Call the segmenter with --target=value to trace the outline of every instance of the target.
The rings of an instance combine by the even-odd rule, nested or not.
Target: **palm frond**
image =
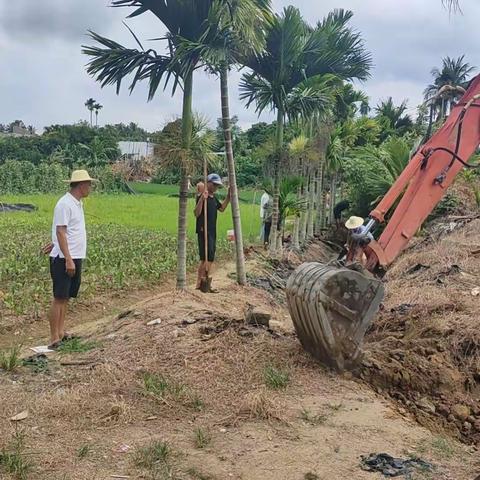
[[[266,110],[269,106],[272,110],[276,106],[275,101],[274,88],[270,82],[256,73],[248,73],[243,75],[239,85],[240,93],[240,99],[246,101],[247,109],[254,102],[256,106],[256,112],[259,114]]]
[[[170,57],[157,54],[152,48],[147,51],[127,48],[112,40],[90,31],[90,37],[101,46],[82,46],[82,53],[92,58],[87,65],[87,72],[99,82],[103,88],[107,85],[116,85],[116,92],[119,93],[123,79],[133,74],[133,78],[129,87],[131,93],[139,80],[149,79],[149,99],[153,98],[162,78],[172,72],[173,65]]]

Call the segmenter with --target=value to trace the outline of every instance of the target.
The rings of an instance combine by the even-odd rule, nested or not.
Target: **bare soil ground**
[[[35,372],[31,367],[21,367],[13,373],[0,373],[0,452],[12,452],[33,465],[25,478],[79,480],[120,478],[171,479],[315,480],[368,479],[382,478],[380,474],[364,472],[360,467],[360,455],[381,451],[404,457],[416,455],[435,463],[435,471],[419,473],[413,478],[432,479],[473,480],[480,472],[479,453],[471,447],[420,426],[405,408],[348,375],[341,377],[324,369],[303,352],[295,336],[281,293],[254,287],[239,288],[228,275],[235,267],[228,263],[215,275],[220,294],[206,296],[198,292],[175,294],[169,284],[162,286],[119,314],[111,311],[111,304],[79,317],[74,324],[73,332],[94,343],[91,350],[82,353],[50,354],[46,371]],[[271,329],[245,325],[244,314],[250,304],[272,314]],[[45,342],[46,321],[30,326],[16,337],[27,335],[28,346]],[[418,300],[391,293],[387,306],[408,302],[416,305]],[[263,263],[254,257],[248,263],[250,274],[258,276],[263,270]],[[159,447],[153,452],[144,450],[156,442],[168,442],[169,454]],[[9,421],[12,416],[27,409],[29,417],[19,422]],[[365,366],[364,377],[373,383],[374,372]],[[15,450],[11,444],[15,438],[22,438],[22,447]],[[371,334],[369,348],[373,345],[374,335],[382,335],[380,327]],[[15,478],[0,468],[0,478]],[[455,292],[447,302],[461,303]],[[317,258],[325,254],[317,248],[312,255]],[[396,272],[409,267],[400,261]],[[2,344],[10,342],[14,333],[10,332]],[[469,263],[467,259],[460,267],[467,272]],[[381,354],[371,347],[373,359]],[[149,326],[147,322],[158,319],[157,324]],[[385,377],[381,368],[377,373],[379,378]]]
[[[365,380],[391,395],[412,412],[420,423],[430,428],[447,431],[468,443],[480,445],[480,333],[479,328],[480,298],[480,218],[461,225],[464,219],[455,217],[449,221],[448,217],[434,228],[429,238],[419,241],[402,255],[388,273],[386,287],[387,295],[383,310],[374,323],[367,338],[366,348],[369,352],[361,375]]]

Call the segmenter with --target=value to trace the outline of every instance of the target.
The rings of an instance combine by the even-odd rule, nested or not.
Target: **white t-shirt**
[[[270,199],[270,198],[269,194],[265,192],[262,196],[260,202],[260,218],[262,218],[262,220],[265,216],[265,208],[268,203]]]
[[[57,203],[55,207],[52,226],[52,241],[54,246],[50,254],[51,257],[56,257],[65,258],[60,249],[56,233],[56,226],[67,226],[67,242],[70,254],[73,259],[82,259],[86,258],[87,241],[84,215],[82,202],[78,200],[70,193],[66,193]]]

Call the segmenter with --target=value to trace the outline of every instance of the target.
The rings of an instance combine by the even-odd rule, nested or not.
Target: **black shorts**
[[[50,272],[53,283],[53,292],[54,298],[63,299],[75,298],[78,294],[81,282],[82,259],[74,259],[75,267],[75,275],[71,278],[66,272],[66,260],[58,256],[54,258],[50,256]]]
[[[208,261],[212,263],[215,259],[216,247],[216,233],[208,233]],[[199,256],[201,261],[205,261],[205,242],[204,233],[197,233],[198,240]]]

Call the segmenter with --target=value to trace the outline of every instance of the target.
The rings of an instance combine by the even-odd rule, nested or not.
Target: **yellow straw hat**
[[[70,179],[69,180],[65,180],[65,182],[70,183],[74,183],[90,181],[97,181],[97,180],[90,177],[89,173],[85,170],[77,170],[73,171]]]
[[[363,225],[364,221],[364,219],[360,217],[354,216],[352,216],[346,221],[345,226],[346,228],[350,230],[355,229]]]

